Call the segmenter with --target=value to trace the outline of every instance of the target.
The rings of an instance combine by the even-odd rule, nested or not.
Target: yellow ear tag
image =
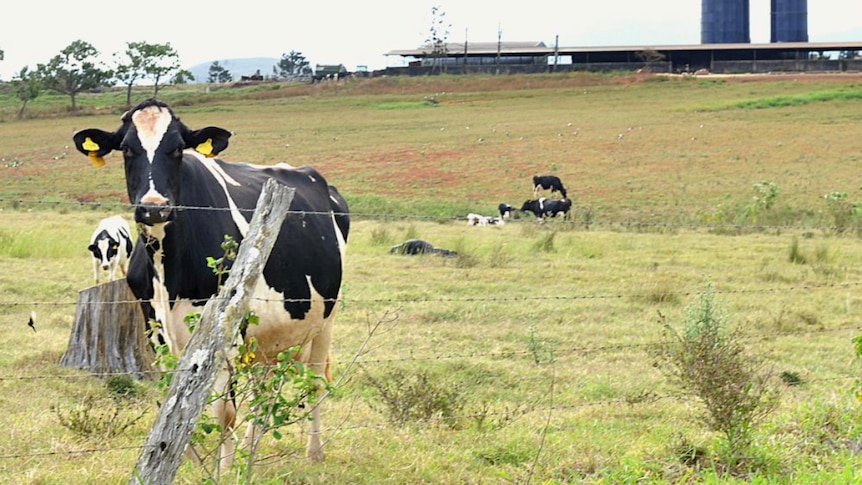
[[[86,137],[84,142],[82,143],[82,147],[86,150],[93,152],[97,151],[101,148],[100,147],[97,143],[93,142],[91,138],[90,137]]]
[[[215,157],[216,154],[213,153],[213,147],[211,137],[207,141],[200,144],[196,147],[196,151],[204,155],[209,158]]]
[[[94,167],[103,167],[106,163],[103,157],[98,156],[98,151],[89,151],[88,157]]]

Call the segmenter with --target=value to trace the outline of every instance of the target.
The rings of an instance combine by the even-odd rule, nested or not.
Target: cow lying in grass
[[[467,214],[467,224],[470,226],[504,225],[504,220],[500,217],[485,216],[473,213]]]
[[[457,252],[451,251],[447,249],[439,248],[434,247],[430,242],[420,239],[410,239],[401,244],[395,245],[390,248],[390,254],[414,255],[429,254],[435,254],[446,257],[453,257],[457,256]]]

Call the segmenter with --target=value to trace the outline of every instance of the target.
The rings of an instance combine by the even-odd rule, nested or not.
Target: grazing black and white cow
[[[551,199],[541,198],[534,200],[529,200],[525,201],[520,210],[532,212],[535,216],[543,221],[549,217],[553,218],[562,212],[564,219],[568,218],[571,209],[572,203],[570,199]]]
[[[319,378],[330,380],[329,355],[335,314],[340,293],[349,223],[347,204],[340,194],[312,167],[293,168],[285,164],[266,166],[227,162],[214,157],[228,146],[229,132],[216,126],[193,130],[182,122],[165,103],[149,99],[124,114],[116,132],[88,128],[73,135],[77,149],[90,157],[95,166],[104,165],[103,157],[115,149],[123,153],[129,200],[136,206],[134,217],[142,231],[132,255],[127,279],[134,294],[141,299],[146,318],[159,322],[152,335],[177,355],[190,339],[190,332],[183,319],[190,311],[199,310],[218,290],[219,278],[207,264],[207,257],[222,258],[225,235],[240,243],[247,232],[263,184],[271,177],[296,190],[289,210],[302,212],[286,218],[250,303],[250,309],[259,319],[259,324],[248,326],[243,337],[257,339],[256,361],[274,362],[280,352],[301,344],[302,350],[300,357]],[[215,416],[227,436],[220,454],[223,466],[230,465],[234,452],[235,403],[229,398],[232,392],[230,365],[227,361],[216,379],[214,391],[223,396],[212,405]],[[307,454],[314,461],[323,460],[319,404],[313,406]],[[258,434],[251,424],[242,445],[246,446]]]
[[[560,193],[563,199],[567,198],[567,193],[559,177],[551,175],[546,175],[542,176],[533,176],[533,187],[534,197],[538,198],[539,191],[543,189],[551,191],[551,194],[558,192]]]
[[[93,264],[94,280],[96,284],[100,284],[100,276],[102,271],[108,271],[108,281],[113,281],[116,277],[117,269],[121,271],[122,275],[126,276],[129,258],[131,254],[133,245],[130,227],[127,221],[122,216],[116,215],[101,220],[91,237],[88,249],[93,254]]]

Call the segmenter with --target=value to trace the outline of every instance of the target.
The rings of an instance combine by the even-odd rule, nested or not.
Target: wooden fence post
[[[238,253],[227,280],[217,296],[206,304],[199,323],[182,355],[168,394],[160,408],[154,424],[150,431],[129,483],[131,485],[172,484],[201,412],[209,399],[215,376],[232,342],[236,327],[247,311],[250,296],[268,258],[296,191],[271,179],[264,184],[248,233],[239,246]]]
[[[60,360],[60,365],[64,367],[87,370],[99,374],[126,373],[139,378],[145,377],[152,368],[152,364],[155,356],[145,334],[145,324],[140,305],[124,278],[88,288],[79,292],[75,318],[67,347]]]

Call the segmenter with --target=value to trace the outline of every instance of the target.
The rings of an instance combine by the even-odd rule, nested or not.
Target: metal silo
[[[771,42],[808,42],[807,21],[807,0],[771,0]]]
[[[749,0],[702,0],[702,9],[701,42],[705,44],[714,43],[750,43],[750,28],[749,21],[750,15]]]

